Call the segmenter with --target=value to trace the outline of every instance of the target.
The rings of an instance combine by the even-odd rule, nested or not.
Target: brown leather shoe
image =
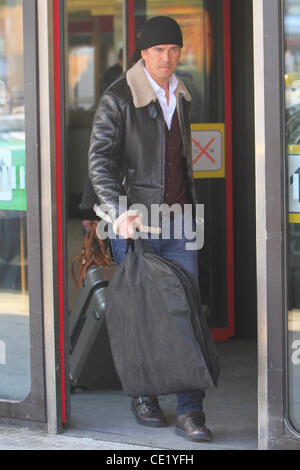
[[[175,429],[175,433],[180,436],[192,441],[212,441],[212,435],[210,431],[205,424],[205,414],[200,411],[191,411],[177,416],[177,424]]]
[[[167,426],[167,421],[165,416],[159,405],[157,397],[147,397],[143,396],[145,397],[133,398],[131,404],[131,408],[136,419],[137,423],[145,426],[156,427],[163,427]]]

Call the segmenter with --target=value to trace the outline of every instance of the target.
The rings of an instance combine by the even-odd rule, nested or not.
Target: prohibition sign
[[[210,173],[212,177],[225,177],[224,168],[224,140],[221,125],[219,123],[219,128],[201,129],[198,128],[192,129],[192,151],[193,171],[204,176],[204,174]]]
[[[205,155],[213,162],[211,163],[216,163],[216,162],[208,152],[208,149],[212,144],[215,140],[215,138],[212,138],[206,146],[205,148],[202,147],[199,142],[196,141],[196,139],[192,139],[193,142],[201,151],[197,157],[193,162],[194,166],[198,160],[204,155]]]

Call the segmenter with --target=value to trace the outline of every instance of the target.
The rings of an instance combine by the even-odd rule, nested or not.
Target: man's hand
[[[121,222],[118,228],[118,234],[124,238],[127,239],[132,237],[134,233],[136,228],[139,229],[143,226],[141,218],[139,215],[135,215],[137,216],[130,216],[126,218],[123,222]]]

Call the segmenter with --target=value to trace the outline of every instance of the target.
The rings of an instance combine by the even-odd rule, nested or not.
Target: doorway
[[[220,352],[222,372],[219,388],[206,394],[205,407],[208,424],[214,435],[213,446],[223,448],[257,448],[257,401],[255,236],[253,101],[252,39],[252,1],[224,0],[159,1],[153,0],[77,1],[67,0],[64,13],[65,37],[65,189],[67,268],[67,312],[71,313],[79,294],[72,277],[72,262],[81,249],[85,230],[94,216],[91,201],[91,190],[87,176],[87,158],[91,126],[97,104],[106,87],[137,59],[135,45],[142,23],[149,17],[160,14],[173,16],[181,25],[186,44],[177,73],[190,89],[193,99],[192,118],[195,158],[195,179],[199,200],[205,204],[205,245],[199,254],[199,268],[200,288],[207,317]],[[130,410],[130,399],[123,395],[113,371],[99,386],[87,387],[83,385],[71,387],[70,401],[70,427],[67,432],[71,434],[171,449],[195,449],[208,446],[183,441],[174,434],[176,402],[174,396],[162,397],[160,401],[171,425],[165,429],[147,429],[136,424]],[[213,132],[222,139],[224,151],[211,167],[211,160],[199,154],[199,143]],[[243,406],[247,394],[247,409]]]

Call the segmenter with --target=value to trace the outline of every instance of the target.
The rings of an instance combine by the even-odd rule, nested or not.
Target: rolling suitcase
[[[122,387],[115,369],[112,356],[104,315],[107,286],[116,269],[117,265],[101,266],[92,265],[88,270],[84,279],[74,306],[69,317],[70,351],[70,371],[71,391],[75,388],[80,388],[88,390],[103,389],[118,389]]]

